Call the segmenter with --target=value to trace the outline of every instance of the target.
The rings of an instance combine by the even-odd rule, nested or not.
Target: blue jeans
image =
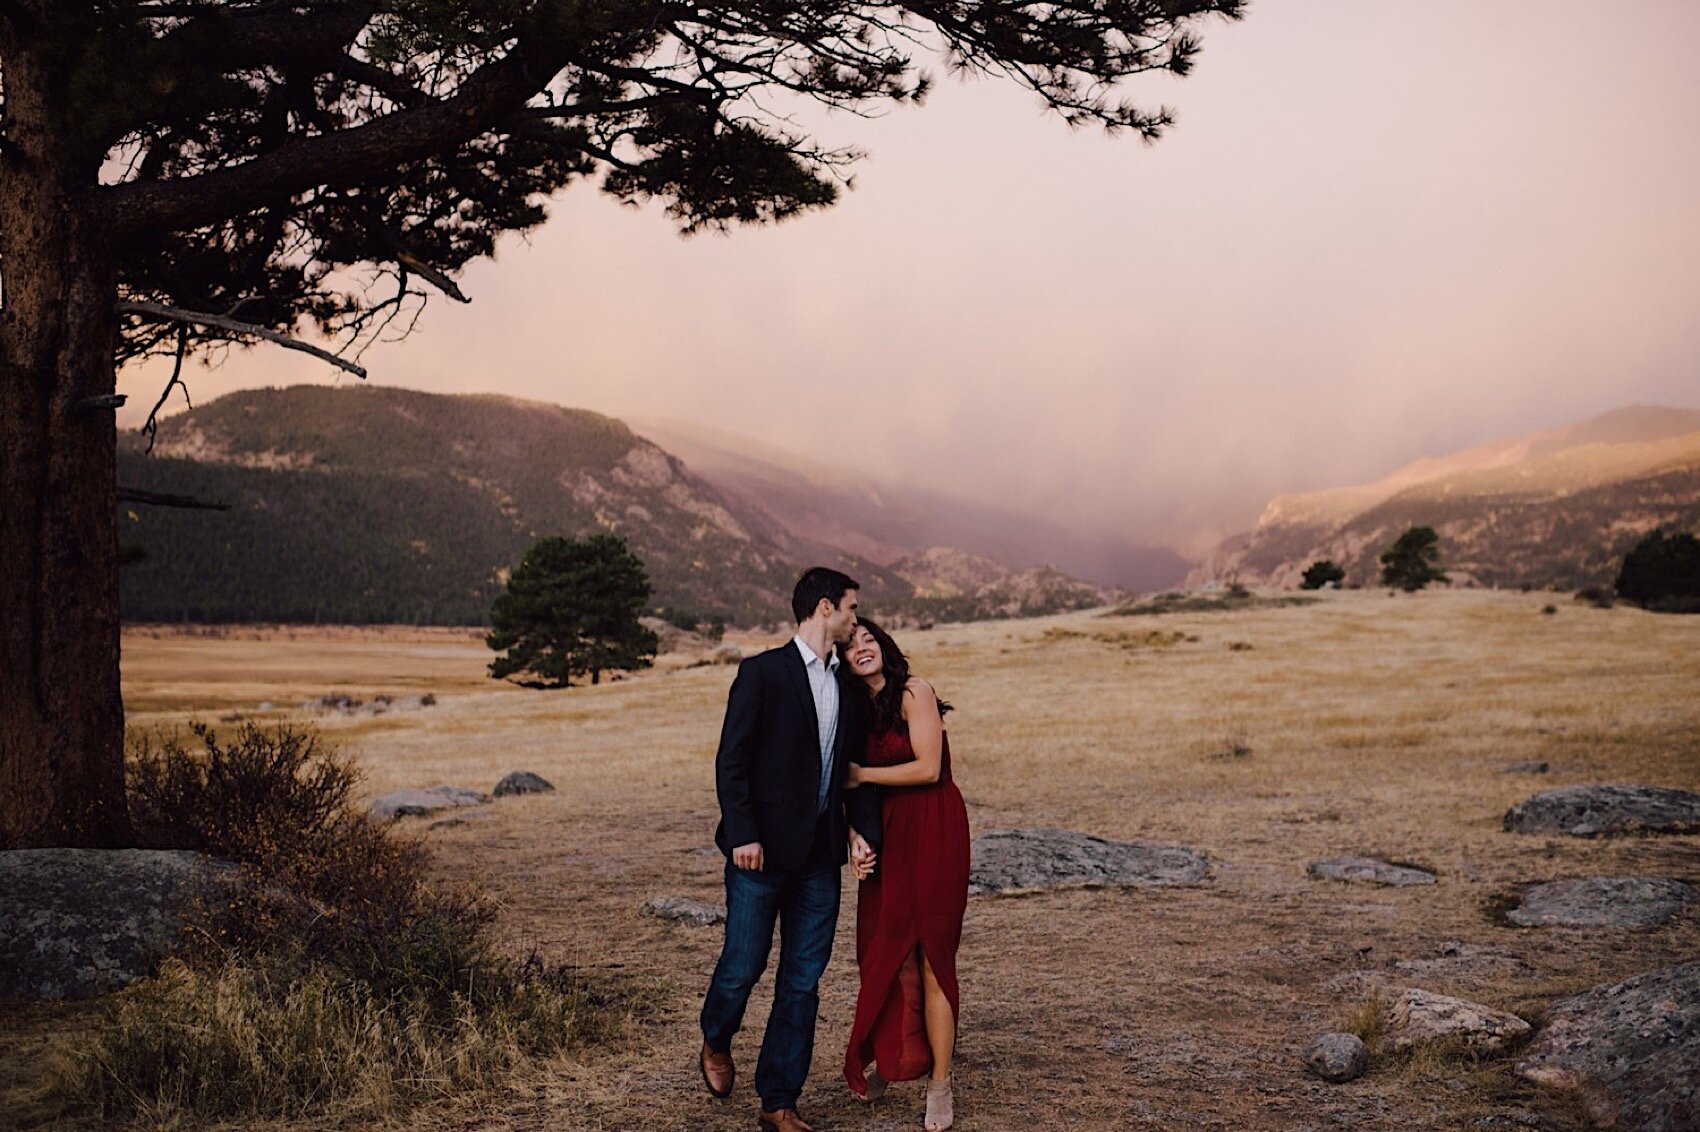
[[[792,873],[754,872],[726,863],[727,917],[725,943],[702,1008],[701,1025],[708,1046],[726,1053],[741,1025],[749,994],[767,965],[777,918],[781,932],[780,957],[773,1002],[755,1072],[754,1085],[766,1111],[795,1107],[810,1067],[819,1001],[818,984],[831,955],[840,901],[841,869],[835,864],[821,864],[812,857],[810,864]]]

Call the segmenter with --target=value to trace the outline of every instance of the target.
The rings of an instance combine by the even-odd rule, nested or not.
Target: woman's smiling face
[[[847,659],[853,673],[864,680],[883,671],[883,656],[879,645],[871,633],[864,626],[857,626],[852,635],[847,650]]]

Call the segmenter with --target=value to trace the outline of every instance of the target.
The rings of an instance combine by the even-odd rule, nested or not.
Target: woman
[[[857,952],[861,983],[845,1064],[845,1076],[853,1092],[866,1101],[876,1100],[889,1082],[928,1076],[925,1127],[933,1132],[951,1127],[954,1119],[951,1067],[960,1002],[955,962],[966,904],[969,867],[969,833],[965,804],[951,777],[949,749],[941,718],[949,709],[926,682],[910,675],[908,661],[888,634],[864,618],[843,650],[845,661],[873,698],[875,719],[862,765],[850,764],[846,787],[881,786],[884,838],[875,874],[861,882],[858,897]]]

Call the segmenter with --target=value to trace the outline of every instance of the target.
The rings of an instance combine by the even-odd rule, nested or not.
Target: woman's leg
[[[938,1082],[946,1080],[950,1077],[956,1030],[956,1019],[949,1000],[939,983],[925,954],[922,949],[921,963],[924,1000],[924,1019],[928,1042],[932,1057],[931,1077]]]

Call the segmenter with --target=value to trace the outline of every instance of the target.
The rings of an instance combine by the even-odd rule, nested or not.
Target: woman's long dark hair
[[[882,654],[884,685],[874,697],[875,711],[875,729],[881,731],[897,727],[902,721],[902,698],[911,673],[909,662],[892,637],[876,623],[864,617],[858,617],[857,628],[866,628],[875,640]],[[952,705],[940,699],[938,705],[941,717],[952,709]],[[850,643],[840,646],[842,662],[847,663]]]

